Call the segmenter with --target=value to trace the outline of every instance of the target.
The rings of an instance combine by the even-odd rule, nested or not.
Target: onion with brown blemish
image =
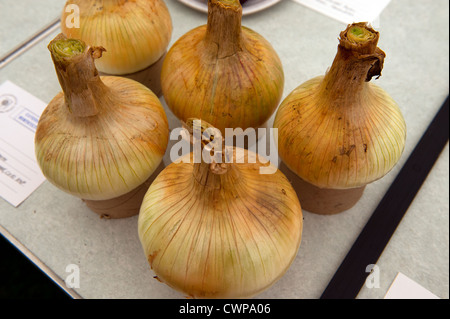
[[[385,90],[369,81],[375,76],[380,77],[386,53],[377,47],[379,33],[364,23],[355,23],[347,27],[340,35],[338,50],[331,67],[325,75],[316,77],[303,83],[287,96],[278,109],[273,126],[278,129],[279,139],[278,151],[283,163],[294,176],[298,176],[296,187],[304,210],[328,214],[340,212],[353,206],[361,196],[366,185],[381,178],[389,172],[399,160],[405,147],[406,133],[406,125],[399,106]]]

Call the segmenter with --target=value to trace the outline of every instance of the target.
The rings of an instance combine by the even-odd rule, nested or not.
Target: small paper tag
[[[441,299],[429,291],[403,274],[402,273],[398,273],[391,286],[386,294],[384,299]]]
[[[34,138],[39,118],[46,106],[46,104],[21,88],[11,82],[7,81],[0,85],[0,196],[17,208],[36,188],[40,186],[45,179],[36,161],[34,149]]]
[[[369,22],[374,27],[378,27],[379,22],[378,17],[391,0],[379,0],[375,1],[371,0],[293,0],[299,3],[330,17],[344,23],[349,24],[356,22]]]

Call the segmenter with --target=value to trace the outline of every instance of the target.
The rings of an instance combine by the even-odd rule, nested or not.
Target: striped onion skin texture
[[[305,82],[288,95],[279,107],[274,122],[274,127],[278,128],[279,140],[278,149],[280,157],[291,170],[304,180],[318,187],[341,189],[359,187],[379,179],[389,172],[399,160],[405,147],[406,133],[406,125],[400,109],[394,100],[381,88],[370,82],[366,82],[362,87],[361,92],[347,99],[345,95],[331,101],[327,100],[321,93],[321,85],[324,80],[324,76],[319,76]]]
[[[188,161],[189,153],[182,161],[170,164],[155,180],[146,194],[139,214],[138,231],[142,247],[150,265],[159,280],[192,298],[247,298],[262,292],[282,277],[296,256],[301,242],[303,223],[301,207],[295,192],[286,177],[279,171],[272,175],[259,175],[259,167],[264,164],[233,163],[226,174],[218,175],[212,173],[207,164],[194,164]]]
[[[160,0],[70,0],[66,2],[65,8],[71,8],[70,5],[78,5],[80,14],[80,28],[70,27],[66,20],[72,21],[73,10],[63,10],[61,28],[63,33],[69,38],[79,39],[91,45],[104,47],[106,51],[101,59],[96,61],[96,66],[99,71],[112,75],[122,75],[136,72],[144,69],[151,65],[161,58],[167,49],[172,35],[173,28],[170,13],[164,2]]]
[[[270,43],[259,34],[245,27],[241,27],[242,33],[242,49],[228,56],[218,58],[218,53],[211,49],[210,43],[205,40],[207,26],[203,25],[192,30],[176,41],[167,54],[162,68],[161,81],[163,94],[169,108],[180,120],[185,121],[189,118],[199,118],[213,125],[224,133],[225,128],[254,128],[263,126],[273,113],[281,101],[284,85],[284,74],[281,61]]]
[[[65,102],[63,93],[58,94],[45,109],[40,118],[35,137],[35,150],[38,163],[45,177],[53,184],[65,192],[84,199],[95,200],[102,200],[114,198],[129,192],[145,182],[161,162],[168,143],[168,122],[160,101],[148,88],[137,82],[121,77],[106,76],[100,78],[109,89],[108,100],[115,103],[97,103],[100,108],[98,115],[87,117],[75,117],[69,110]]]

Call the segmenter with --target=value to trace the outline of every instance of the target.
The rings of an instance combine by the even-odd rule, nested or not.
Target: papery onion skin
[[[303,222],[301,207],[295,192],[286,177],[279,171],[272,175],[259,175],[260,163],[248,164],[232,164],[227,173],[219,175],[212,173],[206,164],[192,164],[192,153],[181,159],[187,163],[172,163],[158,176],[150,187],[144,199],[139,216],[138,231],[144,251],[153,270],[161,281],[192,298],[248,298],[257,294],[268,288],[282,276],[296,257],[301,241]]]
[[[63,10],[61,21],[62,32],[69,38],[80,39],[93,46],[102,46],[107,50],[101,59],[96,61],[96,65],[99,71],[112,75],[124,75],[143,70],[160,59],[167,50],[172,34],[173,27],[170,13],[163,0],[134,0],[130,1],[118,0],[67,0],[65,8],[70,5],[78,5],[80,14],[80,28],[68,27],[66,20],[71,18],[72,12]]]
[[[124,194],[142,184],[153,172],[161,161],[168,143],[168,123],[164,122],[165,116],[163,109],[157,103],[156,96],[143,86],[125,78],[113,77],[102,77],[102,82],[120,92],[127,92],[121,95],[125,102],[115,108],[104,110],[102,114],[94,118],[80,119],[72,117],[64,103],[64,97],[62,93],[58,94],[50,103],[42,115],[36,134],[36,155],[43,173],[50,182],[66,192],[84,199],[101,200],[113,198]],[[132,102],[137,96],[141,97],[139,103]],[[89,124],[95,122],[95,126]]]
[[[182,122],[192,117],[200,118],[216,127],[224,133],[225,128],[255,128],[263,126],[273,113],[281,100],[284,86],[284,73],[281,61],[276,52],[268,41],[256,32],[241,25],[242,8],[234,9],[228,9],[227,14],[222,14],[220,1],[212,0],[217,10],[208,14],[208,24],[194,29],[185,34],[176,41],[168,52],[163,65],[161,80],[163,94],[169,108]]]
[[[99,77],[93,65],[95,50],[88,46],[85,52],[67,61],[63,59],[64,67],[59,65],[59,61],[53,56],[56,67],[64,92],[59,93],[46,107],[39,120],[35,137],[35,152],[38,163],[45,177],[53,184],[67,193],[87,200],[105,200],[120,196],[131,191],[146,181],[161,162],[167,146],[169,132],[167,119],[163,108],[158,98],[148,88],[137,82],[121,77]],[[91,113],[84,112],[87,108]]]
[[[370,38],[368,45],[353,43],[342,38],[333,66],[325,76],[319,76],[305,82],[290,93],[280,105],[274,120],[274,127],[278,128],[279,138],[278,152],[283,162],[295,173],[304,180],[320,188],[344,189],[360,187],[379,179],[388,173],[399,160],[404,150],[406,138],[406,124],[398,104],[380,87],[369,81],[372,76],[380,75],[385,53],[377,48],[378,32],[376,38]]]

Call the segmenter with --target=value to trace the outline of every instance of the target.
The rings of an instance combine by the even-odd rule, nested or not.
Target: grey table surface
[[[335,216],[321,216],[304,211],[304,227],[302,243],[296,258],[286,274],[270,288],[255,297],[255,299],[278,298],[314,299],[319,298],[360,232],[448,94],[449,88],[449,3],[444,0],[392,0],[380,17],[378,29],[381,34],[379,45],[387,54],[383,75],[376,83],[387,91],[398,103],[404,115],[408,129],[407,144],[402,158],[395,168],[382,179],[367,186],[362,199],[351,209]],[[140,245],[137,235],[137,216],[120,220],[105,220],[92,213],[80,200],[64,193],[46,181],[16,209],[0,197],[0,231],[75,298],[185,298],[182,294],[155,280]],[[380,288],[370,288],[363,286],[357,298],[364,299],[382,299],[398,272],[403,273],[441,298],[449,298],[449,150],[447,145],[377,263],[380,270]],[[324,73],[331,64],[337,49],[337,37],[345,25],[290,0],[284,0],[269,9],[244,17],[242,22],[268,39],[281,58],[285,71],[285,84],[284,97],[305,80]],[[65,0],[0,0],[0,57],[56,19],[62,10]],[[0,84],[8,79],[47,103],[61,90],[46,46],[60,31],[56,29],[0,70]],[[166,0],[174,25],[171,44],[189,30],[206,22],[206,15],[191,9],[174,0]],[[72,289],[65,288],[66,266],[76,264],[80,270],[80,287]],[[179,122],[166,107],[171,129],[179,126]],[[167,153],[163,162],[169,165],[170,159]]]

